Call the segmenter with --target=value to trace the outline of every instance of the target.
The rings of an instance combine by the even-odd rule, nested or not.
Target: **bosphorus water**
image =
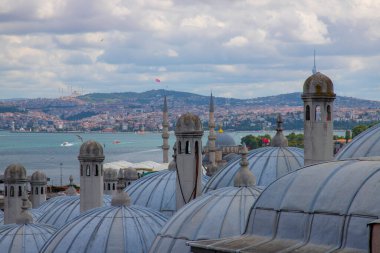
[[[0,131],[0,174],[3,174],[7,166],[13,163],[21,163],[27,170],[28,176],[37,170],[41,170],[45,172],[50,179],[50,184],[58,185],[60,181],[60,169],[62,166],[63,183],[68,185],[68,176],[73,175],[75,183],[79,184],[79,163],[77,157],[79,153],[79,149],[82,142],[77,134],[84,140],[95,140],[104,145],[105,162],[111,162],[121,160],[132,162],[153,161],[158,162],[162,162],[162,151],[160,147],[162,143],[161,133],[156,133],[146,132],[145,134],[125,133],[29,133],[16,133],[5,131]],[[272,131],[268,132],[228,132],[234,139],[238,145],[241,138],[249,134],[258,135],[268,133],[273,136],[275,132]],[[171,131],[169,140],[170,148],[169,159],[171,159],[172,149],[175,139],[175,135]],[[202,142],[204,146],[207,141],[208,132],[205,132]],[[71,146],[61,146],[65,142],[72,144]]]

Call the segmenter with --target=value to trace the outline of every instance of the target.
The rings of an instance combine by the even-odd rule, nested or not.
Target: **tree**
[[[346,130],[345,135],[345,139],[347,144],[348,142],[351,138],[351,131],[350,130]]]
[[[292,133],[286,136],[286,137],[288,140],[288,145],[291,147],[296,147],[303,148],[304,146],[304,135],[302,134],[295,134],[293,131]]]
[[[266,134],[262,136],[247,135],[241,139],[241,144],[245,143],[248,149],[250,150],[265,146],[269,143],[270,143],[271,137],[269,134]],[[265,141],[265,139],[270,141],[269,142]]]
[[[354,138],[361,133],[367,129],[368,129],[368,125],[359,125],[355,127],[352,130],[352,138]]]

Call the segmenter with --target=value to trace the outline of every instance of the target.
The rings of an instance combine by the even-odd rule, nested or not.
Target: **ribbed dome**
[[[186,246],[185,242],[195,240],[214,239],[232,236],[240,235],[244,232],[249,212],[252,206],[261,192],[260,189],[253,187],[225,187],[208,193],[199,197],[192,201],[182,208],[172,217],[169,220],[158,234],[152,245],[150,252],[170,253],[171,252],[190,252],[190,247]]]
[[[128,192],[133,204],[147,207],[160,212],[166,216],[172,216],[176,211],[176,170],[164,170],[159,172],[158,172],[147,175],[141,178],[134,182],[125,189],[126,192]],[[202,183],[203,187],[206,183],[208,178],[207,176],[202,176]]]
[[[117,181],[118,179],[118,171],[117,169],[109,168],[105,168],[104,171],[104,178],[103,176],[104,181]]]
[[[28,212],[32,217],[34,222],[38,222],[37,221],[43,214],[44,213],[37,209],[29,209]],[[4,225],[4,214],[2,211],[0,214],[0,225]]]
[[[317,72],[306,79],[304,83],[303,90],[303,95],[320,96],[333,96],[335,97],[333,84],[330,78],[323,74],[319,72]]]
[[[363,132],[357,136],[348,144],[336,155],[335,160],[342,160],[350,158],[367,157],[376,156],[380,156],[380,123]]]
[[[30,181],[33,185],[33,183],[38,183],[47,184],[47,178],[45,173],[41,171],[37,171],[33,173],[31,177]]]
[[[80,215],[80,196],[61,196],[52,198],[45,202],[37,209],[44,214],[37,220],[40,223],[44,223],[52,225],[59,228],[76,217]],[[105,206],[109,206],[111,202],[111,196],[104,195],[103,202]]]
[[[176,134],[180,133],[191,132],[203,132],[202,124],[200,119],[198,116],[191,113],[186,113],[182,115],[181,115],[179,119],[177,120],[175,132]]]
[[[303,149],[292,147],[265,147],[250,151],[248,155],[249,169],[256,178],[256,185],[265,187],[280,177],[303,166],[304,160]],[[216,189],[233,185],[234,179],[236,174],[240,168],[240,158],[230,162],[216,173],[208,182],[205,186],[203,192],[205,192]]]
[[[1,252],[24,253],[38,253],[47,240],[56,232],[56,228],[49,225],[43,224],[9,224],[0,226],[0,246]]]
[[[25,182],[27,179],[26,173],[26,169],[20,164],[10,164],[6,169],[4,173],[4,179],[5,183],[6,183]]]
[[[78,157],[80,159],[84,159],[99,158],[104,159],[103,148],[103,146],[99,143],[95,141],[91,140],[90,140],[83,143],[80,148],[80,153]]]
[[[124,206],[117,207],[109,206],[90,210],[63,226],[45,245],[41,252],[119,252],[131,253],[138,252],[147,252],[156,235],[161,229],[167,220],[163,215],[143,207],[135,206],[128,207]]]
[[[299,252],[312,252],[319,247],[324,253],[343,248],[350,252],[368,252],[368,229],[367,225],[370,221],[380,218],[380,160],[367,160],[350,160],[324,163],[306,167],[283,177],[266,188],[256,202],[252,211],[247,227],[247,233],[259,236],[265,236],[263,240],[276,238],[270,242],[272,249],[277,244],[277,251],[282,251],[298,244]],[[288,239],[294,240],[288,244],[283,244]],[[265,244],[258,247],[264,248]]]

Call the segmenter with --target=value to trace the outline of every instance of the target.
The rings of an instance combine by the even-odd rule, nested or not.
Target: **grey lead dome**
[[[348,144],[341,150],[338,153],[335,158],[335,160],[342,160],[350,158],[369,157],[376,156],[380,156],[380,123],[363,132],[357,136]]]
[[[26,169],[20,164],[10,164],[6,169],[4,173],[4,181],[7,183],[13,183],[17,181],[25,181],[27,180]]]
[[[92,209],[82,214],[59,229],[44,246],[41,252],[74,252],[78,253],[83,252],[104,252],[131,253],[138,252],[140,253],[148,251],[155,237],[167,220],[164,216],[157,212],[151,210],[144,207],[134,206],[127,207],[123,206],[116,207],[115,206],[105,207]]]
[[[45,173],[40,171],[37,171],[33,173],[30,180],[32,184],[33,183],[42,183],[46,184],[47,182],[47,177]]]
[[[80,148],[80,153],[78,157],[78,159],[95,158],[103,158],[104,160],[103,147],[100,143],[92,140],[90,140],[83,143]]]
[[[196,115],[188,112],[180,116],[176,124],[175,133],[176,135],[181,133],[192,132],[202,132],[203,134],[203,129],[202,124],[200,118]]]
[[[312,75],[305,80],[303,88],[303,95],[328,96],[334,96],[335,98],[333,83],[331,79],[327,76],[319,72],[316,72],[318,73]]]

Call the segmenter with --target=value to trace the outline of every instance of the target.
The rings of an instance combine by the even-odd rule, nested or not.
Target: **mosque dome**
[[[4,173],[4,179],[5,183],[14,183],[18,181],[23,181],[24,183],[27,179],[26,170],[21,164],[10,164],[6,169]]]
[[[34,253],[38,253],[47,240],[56,232],[56,228],[52,226],[44,224],[9,224],[0,226],[0,248],[2,252]]]
[[[247,252],[317,252],[368,252],[369,234],[367,224],[372,221],[380,218],[380,171],[379,167],[380,163],[379,157],[374,157],[322,163],[306,167],[289,174],[272,183],[262,192],[252,208],[246,231],[242,238],[234,240],[225,239],[225,242],[236,247],[243,244]],[[223,247],[223,239],[218,243],[213,242],[213,247]],[[229,247],[231,251],[240,252]]]
[[[145,176],[141,178],[134,182],[125,189],[126,192],[128,192],[133,204],[147,207],[160,212],[166,216],[172,216],[176,211],[176,175],[177,175],[175,170],[164,170],[162,171],[153,173]],[[208,178],[207,176],[202,176],[202,183],[203,187],[206,183]]]
[[[89,210],[66,224],[57,231],[44,246],[41,252],[130,252],[148,252],[149,248],[155,237],[167,220],[164,216],[145,207],[133,206],[128,206],[113,206],[97,208]]]
[[[216,135],[215,146],[216,148],[220,148],[226,146],[235,146],[237,145],[235,141],[232,136],[227,133],[223,132],[221,133],[217,132]],[[209,141],[207,141],[206,146],[210,145],[209,144]]]
[[[205,194],[188,203],[185,207],[180,209],[177,213],[173,215],[158,234],[152,245],[150,252],[190,252],[190,247],[186,246],[186,241],[199,240],[214,239],[232,236],[240,235],[244,232],[250,209],[262,190],[254,187],[225,187]]]
[[[317,72],[306,79],[304,83],[303,90],[303,96],[331,96],[335,97],[333,83],[329,77],[319,72]]]
[[[83,143],[80,148],[80,153],[78,157],[80,159],[84,159],[99,158],[104,159],[103,148],[103,146],[99,143],[95,141],[91,140],[90,140]]]
[[[342,149],[338,153],[335,158],[335,160],[341,160],[350,158],[367,157],[376,156],[380,156],[380,141],[379,143],[380,135],[380,123],[363,132],[357,136],[348,144]]]
[[[179,134],[189,132],[203,132],[202,124],[200,119],[198,116],[188,112],[180,116],[176,123],[175,134]]]
[[[35,183],[39,183],[46,184],[47,182],[47,178],[45,173],[41,171],[37,171],[33,173],[30,179],[30,181],[32,184]]]
[[[303,167],[304,163],[304,158],[303,149],[292,147],[265,147],[251,150],[248,155],[249,169],[256,177],[256,185],[263,187],[267,186],[278,178],[288,173]],[[240,157],[230,162],[216,173],[208,182],[204,187],[203,192],[207,192],[216,189],[233,185],[234,179],[236,174],[239,170],[240,166]]]
[[[118,171],[117,169],[109,168],[105,168],[104,171],[103,177],[104,181],[117,181],[118,179]]]
[[[44,223],[52,225],[59,228],[76,217],[80,215],[80,196],[58,196],[60,197],[55,197],[48,200],[41,205],[38,210],[44,214],[36,220],[40,223]],[[107,195],[104,195],[103,202],[105,206],[109,206],[111,202],[111,196]]]

